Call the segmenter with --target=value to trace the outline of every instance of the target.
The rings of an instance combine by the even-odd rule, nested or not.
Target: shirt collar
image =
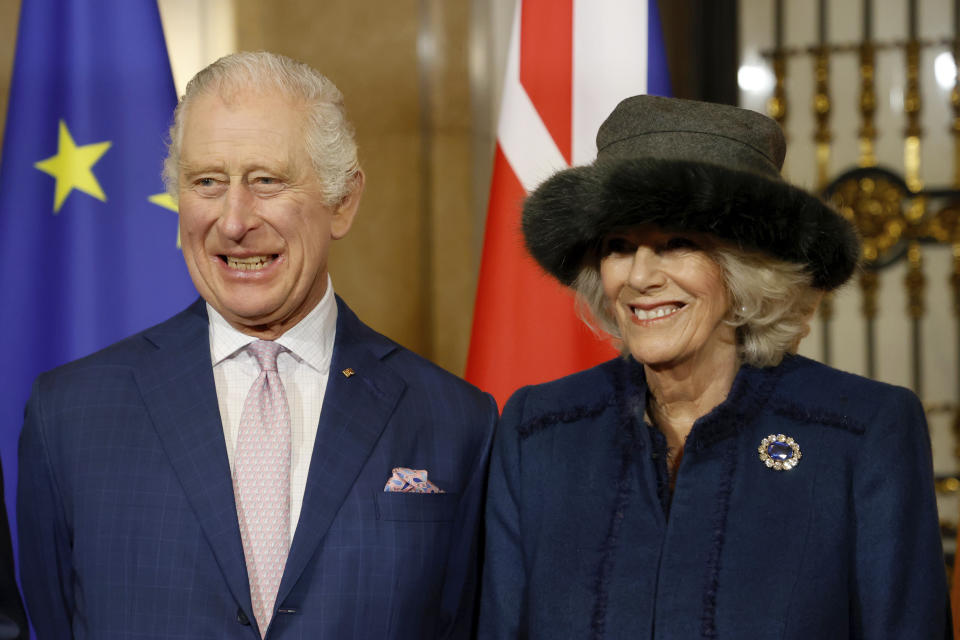
[[[327,373],[332,357],[332,352],[336,332],[337,308],[332,281],[328,273],[326,292],[320,301],[302,320],[279,337],[276,342],[292,353],[296,357],[321,373]],[[207,302],[206,307],[209,320],[209,333],[212,362],[214,366],[231,357],[251,343],[256,339],[239,331],[234,327]]]

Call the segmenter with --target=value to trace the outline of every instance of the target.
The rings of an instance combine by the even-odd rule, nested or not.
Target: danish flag
[[[466,376],[469,381],[494,395],[501,407],[512,392],[523,385],[547,381],[591,366],[616,355],[610,343],[598,337],[577,318],[572,294],[544,272],[525,251],[519,222],[523,197],[558,169],[591,162],[596,155],[595,136],[600,125],[622,98],[643,93],[670,94],[656,0],[517,0],[506,70],[485,235]]]

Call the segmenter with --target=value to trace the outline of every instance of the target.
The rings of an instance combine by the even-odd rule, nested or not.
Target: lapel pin
[[[788,471],[796,467],[802,456],[799,446],[793,438],[782,434],[775,435],[771,434],[762,440],[758,449],[760,459],[767,467],[777,471]]]
[[[349,378],[354,375],[355,375],[355,371],[351,368],[350,369],[349,367],[342,370],[342,374],[347,378]]]

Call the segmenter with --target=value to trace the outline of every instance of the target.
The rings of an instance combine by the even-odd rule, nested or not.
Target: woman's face
[[[674,367],[686,363],[715,362],[714,357],[735,354],[735,330],[722,321],[730,308],[721,268],[705,251],[710,242],[709,236],[669,232],[651,226],[643,226],[609,235],[602,241],[600,273],[607,304],[620,329],[625,346],[637,361],[654,368]]]

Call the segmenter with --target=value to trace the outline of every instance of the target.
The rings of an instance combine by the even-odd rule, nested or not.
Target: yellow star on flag
[[[169,210],[175,213],[178,213],[178,207],[172,196],[168,193],[164,192],[159,194],[152,195],[148,197],[148,201],[154,204]],[[179,250],[181,247],[181,243],[179,223],[178,222],[176,245]]]
[[[104,155],[111,145],[109,141],[77,146],[64,121],[59,121],[58,154],[33,164],[36,168],[56,178],[54,209],[54,214],[58,213],[68,195],[74,189],[82,191],[102,201],[106,201],[106,197],[92,170],[93,165]]]

